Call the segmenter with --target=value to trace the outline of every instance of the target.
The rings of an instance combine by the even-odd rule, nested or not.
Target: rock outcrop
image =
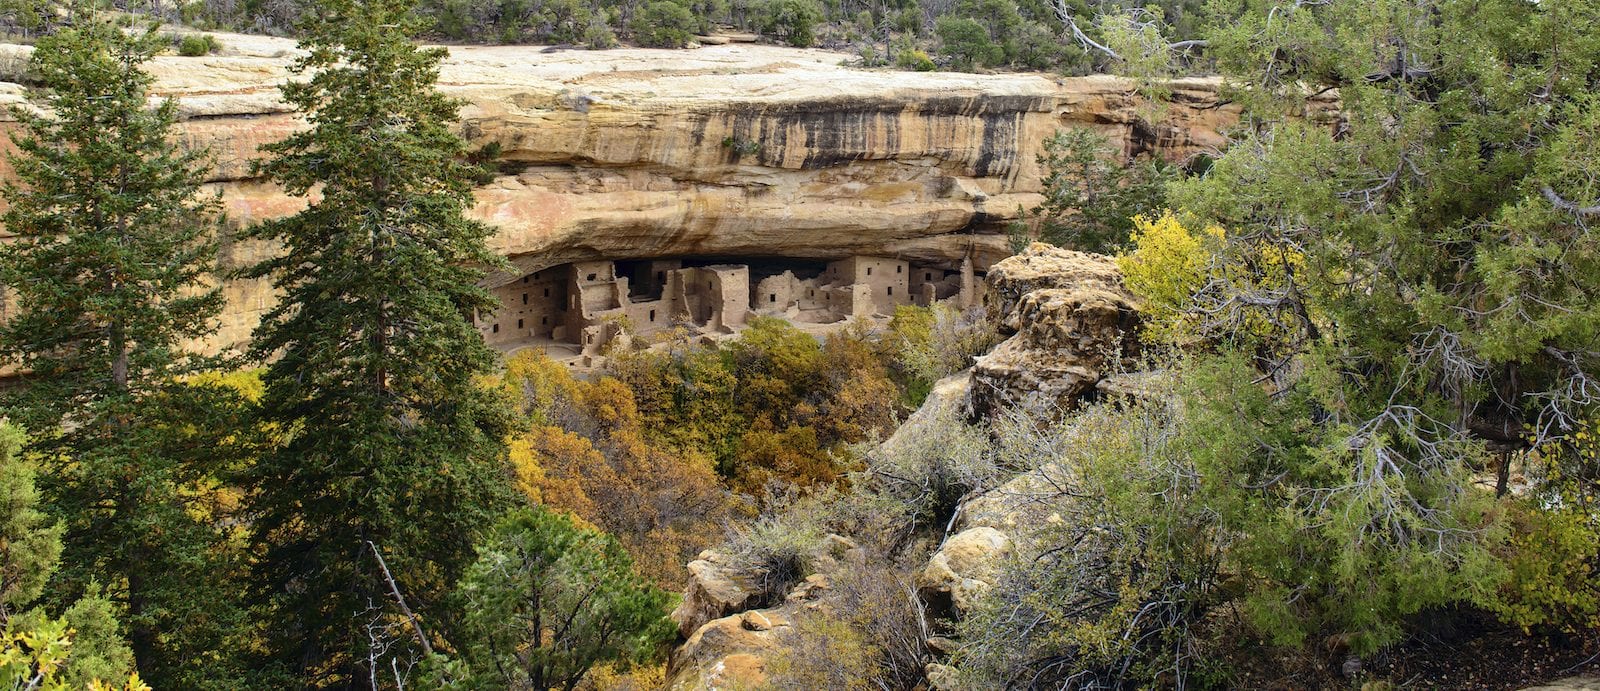
[[[1012,335],[988,354],[977,359],[973,368],[971,402],[975,415],[989,418],[1005,410],[1020,409],[1044,418],[1070,410],[1080,398],[1091,392],[1114,365],[1136,354],[1137,301],[1125,286],[1112,258],[1035,243],[1023,252],[993,265],[988,274],[992,313],[1003,332]]]
[[[1174,100],[1159,123],[1144,122],[1132,84],[1106,75],[1065,79],[1036,74],[983,75],[851,69],[846,54],[733,43],[688,51],[634,49],[591,51],[511,47],[453,47],[441,73],[441,89],[464,100],[460,127],[474,147],[497,146],[491,178],[478,189],[475,215],[497,227],[493,245],[517,268],[494,283],[555,265],[581,260],[748,256],[834,259],[857,254],[956,264],[970,254],[980,271],[1005,254],[1004,225],[1039,201],[1041,141],[1061,126],[1095,127],[1130,152],[1154,151],[1175,160],[1223,145],[1221,130],[1236,121],[1237,108],[1219,102],[1217,80],[1193,79],[1173,83]],[[233,224],[246,224],[297,211],[302,202],[251,176],[250,165],[259,147],[303,127],[276,93],[297,51],[284,39],[223,34],[223,54],[201,57],[162,56],[149,63],[157,95],[177,99],[183,141],[212,150],[216,161],[210,177]],[[217,346],[240,343],[275,297],[263,282],[239,281],[227,285],[228,306]],[[0,103],[20,103],[27,46],[4,46],[0,65]],[[224,263],[238,265],[260,259],[273,249],[250,243],[230,243]]]
[[[767,680],[767,667],[772,655],[784,650],[794,634],[794,621],[803,611],[827,606],[831,574],[864,564],[864,552],[849,538],[831,534],[822,538],[805,558],[810,574],[796,584],[780,584],[775,592],[763,589],[754,575],[755,567],[713,552],[702,553],[689,567],[690,577],[682,605],[671,614],[686,640],[672,655],[667,687],[673,691],[703,691],[762,688]]]

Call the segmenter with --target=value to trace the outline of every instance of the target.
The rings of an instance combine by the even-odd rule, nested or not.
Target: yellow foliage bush
[[[1206,283],[1208,269],[1224,238],[1224,230],[1213,226],[1197,234],[1185,227],[1171,211],[1167,211],[1155,220],[1143,215],[1135,217],[1131,240],[1132,250],[1117,257],[1117,263],[1128,288],[1141,300],[1145,318],[1146,335],[1155,340],[1171,343],[1180,343],[1194,336],[1195,326],[1187,310],[1193,294]]]

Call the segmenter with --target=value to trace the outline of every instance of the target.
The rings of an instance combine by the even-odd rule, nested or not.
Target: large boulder
[[[964,530],[952,536],[943,543],[917,577],[917,585],[925,600],[937,610],[945,610],[952,606],[956,613],[968,611],[982,594],[990,588],[1000,574],[1002,561],[1012,550],[1012,541],[1008,536],[992,527],[981,526]]]
[[[767,679],[766,670],[768,656],[778,649],[792,628],[790,614],[782,609],[748,611],[712,620],[699,627],[675,653],[672,663],[674,673],[667,687],[675,691],[711,691],[721,689],[753,689],[763,687]]]
[[[972,372],[971,407],[979,417],[993,417],[1007,410],[1021,410],[1044,420],[1070,410],[1120,363],[1136,355],[1137,299],[1128,291],[1113,258],[1035,243],[1023,252],[994,265],[989,272],[990,306],[1001,329],[1011,337],[975,362]]]
[[[748,609],[756,604],[765,594],[755,583],[748,570],[730,563],[719,553],[708,550],[701,553],[698,558],[687,565],[690,576],[682,601],[670,616],[679,626],[680,635],[688,638],[709,621]]]
[[[768,662],[792,641],[795,617],[808,610],[829,608],[830,574],[864,566],[866,554],[861,547],[847,537],[830,534],[823,537],[807,555],[807,566],[813,573],[781,592],[767,592],[756,586],[752,568],[710,550],[688,565],[691,576],[682,604],[672,615],[686,641],[674,652],[669,667],[668,688],[677,691],[701,691],[762,688],[766,684]]]

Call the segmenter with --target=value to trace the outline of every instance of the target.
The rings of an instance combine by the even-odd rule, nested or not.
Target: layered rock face
[[[1004,225],[1039,200],[1041,142],[1059,127],[1093,126],[1130,152],[1154,151],[1175,161],[1224,143],[1219,131],[1236,120],[1237,110],[1218,103],[1215,80],[1185,80],[1174,85],[1175,98],[1158,124],[1145,123],[1131,84],[1108,76],[1060,79],[1042,75],[976,75],[859,70],[843,67],[844,53],[728,44],[693,50],[563,51],[533,47],[456,47],[441,71],[441,89],[464,100],[461,129],[475,147],[497,144],[496,176],[478,190],[475,215],[497,228],[494,246],[518,268],[491,281],[495,285],[543,268],[576,261],[689,257],[782,257],[828,259],[864,254],[951,265],[970,255],[980,271],[1005,255]],[[211,148],[217,159],[211,178],[235,227],[293,212],[303,204],[251,175],[258,148],[303,126],[276,96],[295,52],[291,41],[222,34],[223,54],[199,58],[161,57],[150,63],[158,94],[178,99],[184,142]],[[217,347],[241,342],[274,297],[262,283],[229,283],[229,304]],[[19,102],[27,47],[0,45],[0,101]],[[225,261],[237,265],[257,260],[272,249],[239,242],[228,246]]]
[[[1133,356],[1136,345],[1137,301],[1124,285],[1118,267],[1110,257],[1067,250],[1038,243],[992,267],[988,275],[992,312],[1002,331],[1013,335],[976,362],[973,368],[971,402],[976,415],[988,418],[1010,409],[1022,409],[1037,417],[1048,417],[1070,410],[1081,397],[1093,389],[1116,364]]]

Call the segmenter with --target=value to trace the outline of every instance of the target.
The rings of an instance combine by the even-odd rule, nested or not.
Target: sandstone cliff
[[[669,257],[777,256],[822,259],[865,253],[954,263],[971,251],[981,269],[1003,256],[1005,223],[1038,201],[1040,141],[1062,126],[1094,126],[1130,151],[1155,151],[1174,160],[1219,146],[1237,111],[1217,101],[1215,80],[1182,80],[1161,123],[1144,123],[1130,83],[1105,76],[1063,79],[1031,74],[983,75],[862,70],[843,67],[844,53],[728,44],[689,51],[632,49],[595,52],[516,47],[457,47],[442,70],[441,88],[465,101],[461,128],[475,146],[497,143],[499,175],[479,189],[476,215],[499,229],[494,245],[524,273],[576,260]],[[235,227],[294,211],[300,203],[250,175],[257,148],[302,126],[276,96],[295,49],[289,40],[222,34],[223,53],[205,58],[161,57],[151,63],[159,95],[178,98],[185,142],[213,149],[217,162],[211,178]],[[229,306],[217,345],[240,343],[273,297],[261,283],[240,282],[228,285]],[[27,47],[0,45],[0,101],[19,102]],[[224,260],[236,264],[256,260],[269,248],[232,243]]]

